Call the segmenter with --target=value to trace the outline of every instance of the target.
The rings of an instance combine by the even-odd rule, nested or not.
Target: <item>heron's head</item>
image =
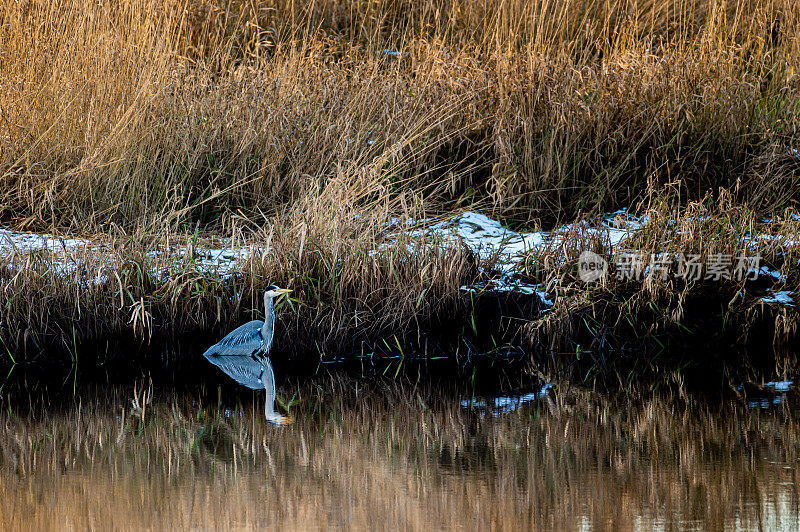
[[[294,423],[294,419],[292,417],[286,416],[281,415],[276,412],[271,415],[272,416],[267,417],[267,421],[272,424],[278,426],[288,425]]]
[[[283,294],[291,292],[293,290],[281,288],[276,285],[272,285],[267,288],[264,294],[265,299],[277,297]]]

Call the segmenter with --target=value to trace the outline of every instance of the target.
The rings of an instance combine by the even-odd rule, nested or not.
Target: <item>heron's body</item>
[[[267,354],[270,348],[263,341],[262,329],[265,322],[259,320],[254,320],[239,327],[227,335],[216,344],[210,347],[204,354],[207,359],[240,384],[252,389],[263,389],[264,385],[261,381],[264,368],[264,362],[269,363]]]
[[[264,293],[266,321],[253,320],[237,328],[204,352],[204,357],[240,384],[252,389],[265,389],[266,393],[265,415],[268,421],[275,424],[284,424],[291,421],[273,411],[276,394],[273,369],[268,356],[274,335],[275,317],[273,302],[275,296],[289,291],[272,286]]]

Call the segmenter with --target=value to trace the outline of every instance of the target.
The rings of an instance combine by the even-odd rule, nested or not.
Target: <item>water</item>
[[[210,390],[176,395],[143,386],[84,392],[62,402],[33,395],[25,400],[4,398],[0,418],[0,525],[3,529],[128,528],[433,529],[743,529],[796,530],[800,528],[799,427],[797,390],[790,384],[770,385],[742,399],[704,402],[665,397],[629,401],[603,399],[587,391],[542,387],[499,397],[477,398],[431,385],[407,386],[345,378],[327,378],[280,388],[297,423],[281,429],[267,425],[262,418],[263,396],[244,390]]]

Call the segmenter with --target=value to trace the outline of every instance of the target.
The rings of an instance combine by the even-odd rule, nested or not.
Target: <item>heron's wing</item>
[[[261,349],[263,343],[262,332],[263,322],[259,320],[253,320],[235,329],[227,335],[216,344],[207,350],[205,354],[207,358],[209,353],[215,353],[220,356],[233,355],[250,355]]]
[[[264,367],[262,363],[262,348],[261,329],[264,323],[259,320],[254,320],[235,329],[216,344],[210,347],[204,354],[205,358],[215,365],[237,382],[252,389],[263,389],[264,386],[261,379],[264,372]]]
[[[276,390],[273,370],[269,358],[265,357],[263,361],[264,373],[262,377],[263,386],[266,392],[265,405],[265,415],[267,419],[271,418],[274,412],[274,404],[276,396]]]

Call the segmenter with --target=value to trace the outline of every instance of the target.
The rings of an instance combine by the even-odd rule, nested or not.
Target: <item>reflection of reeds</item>
[[[684,405],[666,397],[622,405],[578,393],[556,394],[556,415],[538,405],[496,418],[480,418],[432,391],[367,386],[362,382],[342,380],[285,390],[303,399],[294,409],[298,425],[279,431],[262,422],[258,403],[226,411],[180,399],[155,401],[144,417],[132,414],[122,396],[97,398],[60,412],[36,412],[21,418],[4,408],[0,416],[3,489],[0,511],[3,528],[25,526],[126,527],[143,523],[158,527],[241,526],[374,528],[377,524],[388,527],[573,528],[585,520],[599,527],[625,528],[658,521],[674,526],[693,519],[716,527],[731,526],[736,519],[770,528],[771,518],[797,523],[800,504],[796,474],[798,425],[790,410],[764,413],[730,405],[719,409]]]

